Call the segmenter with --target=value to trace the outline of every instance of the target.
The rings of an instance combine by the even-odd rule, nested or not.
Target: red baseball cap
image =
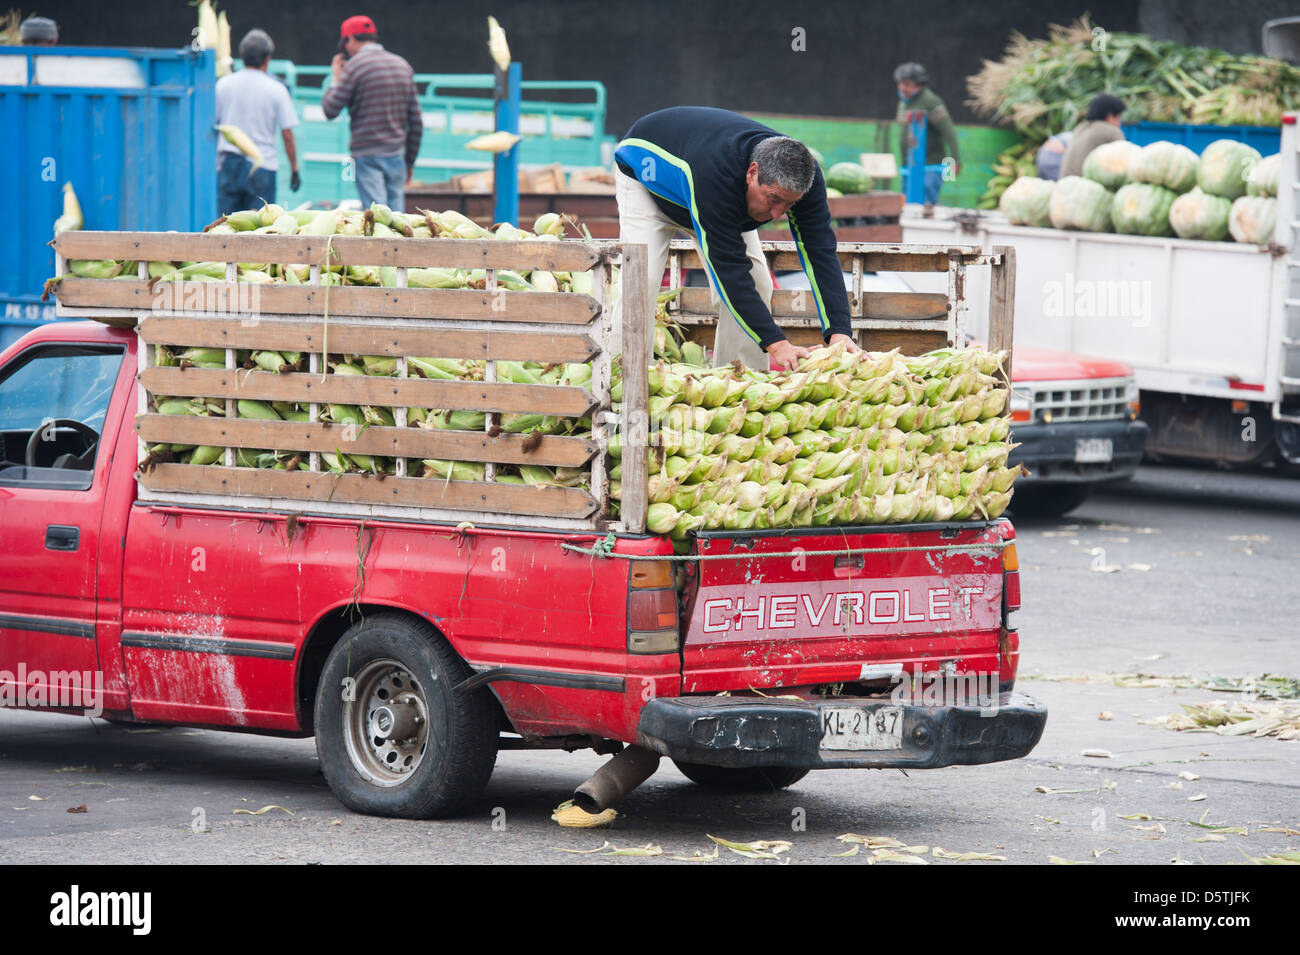
[[[372,19],[366,16],[350,16],[342,22],[340,33],[340,41],[354,35],[368,34],[377,35],[377,30]]]

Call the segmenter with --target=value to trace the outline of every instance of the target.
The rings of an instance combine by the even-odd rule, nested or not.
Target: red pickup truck
[[[701,785],[779,788],[818,768],[925,768],[1018,758],[1035,747],[1046,721],[1046,709],[1014,689],[1020,646],[1011,616],[1021,602],[1014,533],[1009,521],[699,533],[686,560],[629,560],[673,554],[670,540],[660,537],[377,520],[231,507],[175,506],[137,500],[137,336],[131,331],[80,321],[44,326],[0,353],[0,692],[10,705],[102,714],[112,720],[196,725],[316,738],[324,774],[342,802],[361,813],[431,818],[461,811],[481,793],[501,748],[630,749],[668,756]]]

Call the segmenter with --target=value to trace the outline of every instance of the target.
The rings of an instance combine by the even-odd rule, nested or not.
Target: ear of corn
[[[257,146],[243,130],[235,126],[226,124],[217,126],[218,130],[226,140],[251,161],[254,170],[260,167],[262,163],[261,153]]]
[[[504,153],[513,148],[523,138],[516,134],[504,131],[498,131],[477,137],[466,144],[466,148],[494,153]]]
[[[81,230],[84,226],[84,219],[81,207],[71,183],[70,182],[63,184],[63,213],[55,222],[54,227],[55,234],[65,231],[74,231]]]

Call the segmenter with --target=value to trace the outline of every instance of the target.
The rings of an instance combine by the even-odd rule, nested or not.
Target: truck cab
[[[1097,486],[1133,477],[1142,458],[1149,426],[1139,418],[1139,395],[1132,368],[1122,362],[1042,348],[1018,346],[1012,371],[1012,439],[1021,445],[1012,452],[1011,461],[1023,464],[1030,472],[1019,479],[1012,508],[1021,516],[1058,516],[1078,507]]]

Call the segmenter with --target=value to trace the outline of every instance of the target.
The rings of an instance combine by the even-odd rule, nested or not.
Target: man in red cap
[[[375,23],[367,16],[351,16],[341,25],[339,49],[332,62],[333,78],[321,101],[322,109],[327,119],[335,119],[346,106],[351,122],[351,152],[354,162],[358,191],[364,208],[375,202],[385,204],[395,211],[405,211],[404,186],[412,177],[422,135],[422,118],[413,80],[413,70],[405,59],[385,50],[378,41]]]

